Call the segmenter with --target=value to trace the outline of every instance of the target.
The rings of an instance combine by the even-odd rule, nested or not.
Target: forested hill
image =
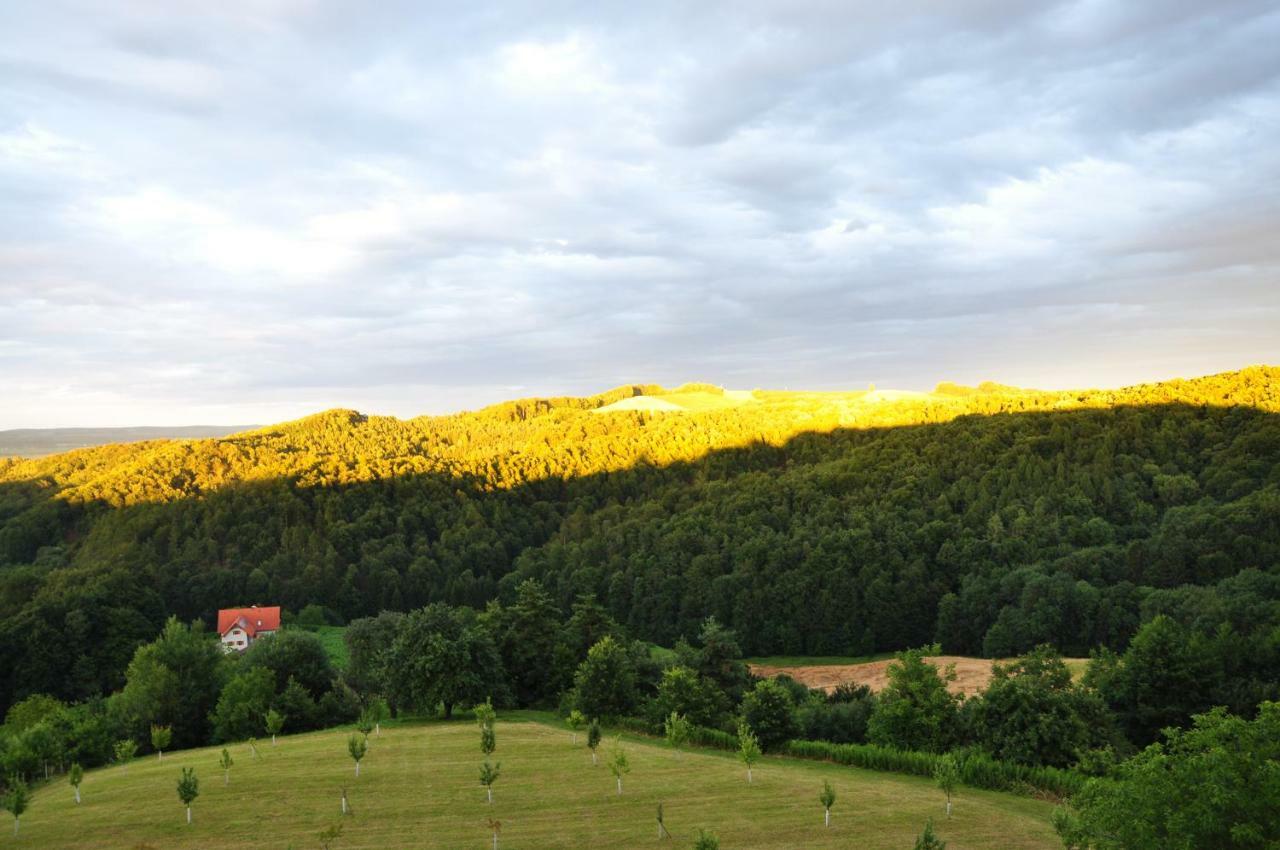
[[[1239,372],[1107,391],[1041,392],[994,385],[940,385],[934,393],[725,393],[713,387],[625,387],[591,398],[528,399],[452,416],[400,420],[340,410],[221,439],[161,441],[100,447],[32,460],[0,460],[0,658],[0,705],[33,691],[77,699],[118,686],[136,643],[154,636],[168,613],[211,620],[218,606],[247,603],[322,604],[347,617],[441,601],[478,606],[534,575],[566,606],[578,593],[595,592],[636,636],[666,642],[693,632],[708,613],[737,629],[748,652],[841,653],[901,648],[941,638],[947,651],[1006,654],[1048,639],[1072,654],[1125,643],[1141,618],[1156,610],[1183,615],[1241,592],[1273,611],[1280,591],[1280,368],[1254,367]],[[599,409],[636,396],[664,401],[660,408]],[[1203,586],[1193,605],[1177,587]]]

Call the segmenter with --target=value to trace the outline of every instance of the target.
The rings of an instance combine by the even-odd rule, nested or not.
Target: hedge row
[[[1028,790],[1044,792],[1060,797],[1068,797],[1080,790],[1085,780],[1084,776],[1071,771],[1048,767],[1035,767],[994,760],[980,752],[957,752],[961,782],[971,787],[1005,791],[1024,792]],[[793,757],[830,761],[867,769],[923,776],[933,776],[940,754],[899,750],[867,744],[837,744],[821,741],[792,740],[787,742],[779,752]]]
[[[692,725],[688,743],[695,746],[725,750],[735,750],[739,747],[736,735],[717,729]],[[610,720],[609,725],[625,731],[649,736],[662,737],[664,733],[662,728],[655,728],[653,724],[641,718],[631,717],[623,717]]]

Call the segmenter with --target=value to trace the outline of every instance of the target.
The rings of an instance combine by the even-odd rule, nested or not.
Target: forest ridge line
[[[71,503],[99,502],[115,506],[188,498],[238,482],[286,478],[301,486],[349,483],[416,474],[440,474],[480,481],[501,490],[548,478],[577,478],[595,473],[695,461],[713,451],[763,443],[778,446],[799,434],[942,423],[963,416],[1093,409],[1170,403],[1218,407],[1242,406],[1280,413],[1280,366],[1252,366],[1236,371],[1106,390],[1032,390],[990,383],[967,387],[943,382],[931,393],[752,391],[746,404],[739,392],[733,403],[716,404],[724,389],[700,383],[669,390],[657,385],[628,384],[594,396],[519,399],[463,413],[402,419],[339,409],[224,437],[149,441],[93,447],[37,458],[0,458],[0,482],[31,486]],[[638,399],[696,401],[680,412],[624,408],[602,415],[600,411]]]

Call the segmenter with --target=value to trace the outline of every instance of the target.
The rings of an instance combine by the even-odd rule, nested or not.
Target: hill
[[[1121,649],[1142,621],[1162,611],[1186,620],[1219,617],[1241,632],[1269,619],[1230,615],[1243,604],[1273,606],[1280,539],[1280,368],[1254,367],[1233,373],[1111,390],[1047,391],[946,385],[926,395],[753,391],[750,403],[670,414],[633,410],[598,416],[593,412],[626,398],[715,393],[715,388],[626,386],[589,398],[523,399],[468,413],[403,420],[338,410],[229,437],[105,446],[31,460],[0,460],[0,656],[15,660],[0,672],[0,707],[37,691],[75,700],[118,688],[134,647],[156,635],[167,613],[211,622],[216,608],[257,599],[297,611],[314,602],[348,618],[442,601],[478,607],[537,577],[564,609],[581,593],[595,593],[634,636],[667,645],[694,633],[709,614],[736,630],[747,654],[867,655],[940,640],[946,653],[1004,657],[1048,640],[1075,657],[1101,645]]]
[[[1060,846],[1048,821],[1053,807],[1042,800],[962,788],[951,820],[943,818],[943,797],[929,779],[868,772],[830,764],[770,757],[756,767],[750,786],[733,755],[696,750],[679,755],[654,741],[627,739],[630,770],[620,797],[603,759],[595,768],[580,736],[576,748],[563,728],[529,721],[499,723],[497,757],[503,764],[490,806],[477,779],[481,759],[473,723],[394,726],[371,738],[358,780],[346,751],[346,729],[281,738],[278,747],[261,744],[256,762],[245,745],[234,745],[230,784],[224,787],[218,747],[183,751],[87,773],[82,786],[83,803],[77,807],[65,782],[41,789],[22,823],[20,842],[0,834],[0,847],[16,844],[65,848],[245,848],[317,847],[319,833],[340,820],[344,831],[334,847],[347,849],[419,846],[453,848],[490,846],[489,817],[501,822],[499,847],[651,847],[655,841],[657,807],[660,802],[675,846],[688,847],[699,828],[716,832],[725,847],[777,848],[858,846],[872,849],[909,847],[929,817],[953,850],[999,846],[1013,850],[1039,850]],[[201,782],[189,827],[174,790],[181,767],[194,767]],[[825,778],[838,791],[830,828],[825,828],[817,797]],[[346,788],[354,816],[340,818],[341,789]]]
[[[102,428],[44,428],[0,430],[0,457],[38,457],[70,451],[76,449],[109,444],[139,442],[151,440],[191,439],[220,437],[258,427],[251,425],[239,426],[183,426],[165,427],[161,426]]]

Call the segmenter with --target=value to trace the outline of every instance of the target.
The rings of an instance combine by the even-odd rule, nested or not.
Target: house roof
[[[254,637],[260,631],[274,631],[280,628],[280,608],[276,606],[266,607],[253,606],[244,608],[221,609],[218,613],[218,633],[224,637],[230,629],[238,625],[245,630],[249,637]]]

